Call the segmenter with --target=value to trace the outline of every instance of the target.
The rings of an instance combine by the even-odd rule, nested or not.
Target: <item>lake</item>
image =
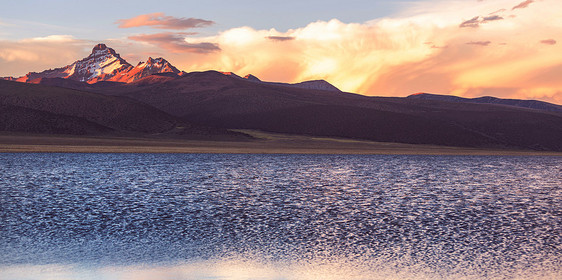
[[[562,157],[467,156],[303,155],[143,154],[23,154],[0,154],[0,279],[562,279]]]

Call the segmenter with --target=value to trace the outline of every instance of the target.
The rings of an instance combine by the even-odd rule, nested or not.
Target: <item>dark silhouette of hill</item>
[[[108,96],[95,93],[65,88],[0,80],[0,105],[2,109],[0,116],[0,130],[25,132],[67,134],[80,134],[97,135],[101,134],[124,135],[146,135],[166,137],[188,137],[193,136],[208,137],[247,138],[243,135],[223,129],[218,129],[192,124],[153,107],[128,98]],[[64,80],[64,85],[76,86],[78,84]]]
[[[504,99],[488,96],[481,97],[475,98],[466,98],[454,96],[447,95],[443,95],[424,93],[419,93],[408,96],[408,98],[417,99],[434,100],[452,102],[474,103],[489,104],[494,104],[511,106],[534,109],[545,111],[558,112],[562,112],[562,106],[541,101],[535,100]]]
[[[186,120],[204,125],[233,129],[256,129],[273,132],[363,139],[375,141],[472,147],[533,149],[562,151],[562,113],[493,104],[462,103],[414,98],[395,98],[371,97],[334,91],[307,89],[249,81],[212,71],[189,73],[177,78],[161,78],[147,77],[133,83],[93,89],[104,94],[128,97],[151,105],[163,111]]]
[[[87,135],[106,135],[115,132],[113,129],[88,121],[83,118],[56,114],[48,112],[18,106],[6,105],[0,105],[0,131],[20,132],[27,133],[54,134]]]
[[[151,58],[134,66],[125,61],[116,51],[103,44],[97,44],[90,55],[69,65],[36,73],[32,72],[22,77],[0,79],[0,130],[26,132],[99,135],[134,135],[166,137],[204,137],[216,139],[246,139],[244,135],[227,129],[253,129],[279,133],[350,138],[387,142],[489,148],[505,148],[562,151],[562,106],[531,100],[520,100],[485,97],[470,99],[444,95],[419,94],[404,98],[370,97],[343,92],[324,80],[307,81],[293,84],[266,82],[252,75],[242,77],[230,72],[213,71],[186,73],[176,68],[163,58]]]
[[[101,81],[96,83],[90,84],[70,79],[60,78],[38,78],[28,82],[28,83],[59,87],[80,90],[89,90],[99,88],[108,87],[112,87],[118,85],[125,83],[118,82],[106,81]]]

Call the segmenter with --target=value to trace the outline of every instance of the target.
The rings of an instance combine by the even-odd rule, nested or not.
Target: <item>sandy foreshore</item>
[[[535,155],[562,156],[562,152],[545,152],[518,150],[500,150],[465,148],[442,146],[405,144],[329,138],[277,134],[252,131],[243,131],[254,136],[257,140],[245,141],[213,141],[114,137],[47,136],[37,135],[26,135],[8,134],[0,135],[0,152],[4,153],[19,152],[64,153],[227,153],[284,154],[387,154],[434,155]]]

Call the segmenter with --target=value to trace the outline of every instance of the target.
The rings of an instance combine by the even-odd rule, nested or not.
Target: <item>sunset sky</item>
[[[113,48],[132,65],[146,60],[148,56],[165,58],[180,69],[188,72],[202,70],[232,71],[240,75],[253,74],[266,81],[296,82],[313,79],[325,79],[344,91],[381,96],[406,96],[418,91],[472,97],[490,95],[505,98],[537,99],[562,104],[562,0],[503,0],[335,1],[216,1],[61,1],[0,0],[3,7],[0,11],[0,76],[20,76],[30,72],[65,66],[88,55],[95,44],[104,43]]]

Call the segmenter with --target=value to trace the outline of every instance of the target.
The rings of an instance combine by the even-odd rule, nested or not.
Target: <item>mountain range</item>
[[[535,100],[506,99],[489,96],[474,98],[466,98],[448,95],[444,95],[425,93],[417,93],[409,96],[407,98],[416,99],[432,100],[441,101],[452,102],[469,103],[492,104],[511,106],[534,109],[555,112],[562,112],[562,106],[541,101]]]
[[[163,58],[149,59],[133,67],[107,46],[99,43],[88,57],[67,66],[37,73],[31,73],[19,78],[4,78],[11,81],[0,81],[0,130],[51,134],[130,135],[146,137],[165,137],[230,139],[248,141],[252,138],[231,129],[248,129],[279,133],[359,139],[388,142],[502,149],[517,149],[562,151],[562,113],[559,105],[536,101],[514,100],[491,98],[467,99],[441,95],[419,94],[405,98],[391,97],[370,97],[341,91],[326,81],[320,80],[292,84],[265,82],[252,75],[242,77],[233,73],[212,71],[186,73],[177,69]]]
[[[32,72],[18,78],[4,78],[7,80],[14,80],[20,82],[38,83],[38,79],[47,78],[60,78],[89,83],[91,84],[103,81],[108,81],[129,83],[157,73],[172,73],[180,75],[185,74],[162,58],[153,59],[150,56],[146,62],[140,62],[134,67],[125,60],[117,53],[112,48],[108,48],[105,44],[98,44],[92,50],[91,54],[85,58],[63,67],[59,68],[46,70],[38,73]]]

